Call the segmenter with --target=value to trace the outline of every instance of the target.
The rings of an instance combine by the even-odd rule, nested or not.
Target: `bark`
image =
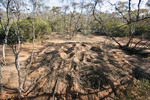
[[[0,71],[1,72],[0,75],[0,93],[2,93],[3,85],[2,78],[3,80],[3,74],[2,76],[3,70],[3,63],[0,61],[1,70]]]
[[[3,50],[3,62],[5,65],[5,42],[3,42],[3,48],[2,46]]]
[[[129,10],[128,11],[129,23],[131,22],[131,0],[129,0],[129,2],[128,6],[129,4],[128,8]]]
[[[3,30],[5,34],[4,42],[3,43],[3,61],[5,64],[5,54],[6,56],[5,51],[5,45],[7,44],[7,40],[9,31],[11,25],[10,24],[9,10],[9,8],[11,0],[7,0],[6,12],[6,16],[7,22],[3,21],[5,22],[5,28],[3,27],[3,29],[5,30]],[[3,25],[2,24],[1,22],[2,27]]]
[[[140,8],[141,0],[139,0],[138,6],[138,10],[136,18],[137,22],[139,19]]]
[[[9,33],[10,25],[10,21],[9,12],[9,8],[11,0],[7,0],[6,13],[7,19],[6,17],[7,21],[6,23],[4,19],[5,25],[3,25],[3,23],[1,21],[1,16],[0,19],[0,23],[2,27],[2,31],[3,30],[5,34],[5,38],[4,39],[2,48],[3,50],[2,49],[3,58],[3,62],[4,63],[0,62],[1,68],[1,73],[0,77],[1,77],[0,81],[1,87],[1,93],[2,91],[3,84],[2,86],[3,82],[2,81],[3,75],[2,77],[3,69],[3,64],[6,64],[5,59],[5,54],[6,56],[5,51],[5,47],[7,43],[8,31]]]
[[[16,69],[18,73],[18,84],[19,82],[18,90],[20,94],[22,89],[21,82],[21,77],[20,66],[19,55],[20,47],[20,43],[19,30],[19,26],[20,14],[17,15],[17,21],[16,23],[14,18],[15,18],[14,14],[13,13],[12,16],[13,16],[13,20],[15,27],[15,35],[17,36],[17,40],[15,44],[15,48],[14,49],[13,45],[13,43],[11,47],[12,47],[14,55],[15,55],[15,63]],[[19,9],[16,10],[19,11]],[[17,7],[16,6],[16,8],[17,8]]]

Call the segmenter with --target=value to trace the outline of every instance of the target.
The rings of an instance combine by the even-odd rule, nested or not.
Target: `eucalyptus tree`
[[[3,82],[2,84],[3,74],[2,75],[3,71],[3,63],[0,59],[0,68],[1,66],[0,73],[0,93],[2,93],[2,89],[3,85],[2,87]],[[1,22],[2,12],[1,13],[2,9],[0,8],[0,20]],[[1,25],[2,25],[2,24],[1,23]],[[1,30],[1,29],[0,28],[0,30]]]
[[[69,5],[64,5],[62,8],[63,13],[62,16],[63,22],[62,22],[64,26],[63,28],[63,32],[65,32],[65,33],[69,31],[68,26],[68,19],[67,12],[69,9]]]
[[[37,17],[37,10],[40,10],[36,8],[40,7],[39,6],[38,3],[42,1],[40,0],[30,0],[31,6],[31,16],[32,32],[33,44],[33,48],[32,50],[30,62],[26,73],[23,74],[26,74],[24,78],[24,82],[20,81],[22,80],[21,77],[23,73],[21,73],[21,69],[19,57],[20,49],[21,38],[21,34],[19,24],[21,17],[21,15],[24,9],[26,9],[25,5],[23,0],[2,0],[0,1],[4,9],[5,7],[6,11],[6,15],[4,19],[4,16],[0,16],[0,21],[3,33],[4,33],[5,37],[4,36],[3,47],[3,62],[0,62],[1,63],[5,63],[5,46],[9,39],[10,44],[9,45],[12,49],[15,56],[15,66],[17,70],[18,74],[18,85],[19,83],[18,89],[17,87],[19,93],[22,94],[23,91],[25,93],[29,91],[24,91],[24,87],[25,85],[26,79],[28,76],[29,71],[32,64],[32,62],[34,54],[34,50],[35,42],[34,44],[35,38],[35,28],[36,30],[35,23],[35,17]],[[11,34],[15,40],[13,43],[12,38],[9,38],[8,35],[10,32],[10,27],[14,27],[14,30]],[[3,64],[1,64],[1,87],[2,85],[2,80]],[[30,88],[26,90],[28,90],[32,87],[28,87]],[[37,79],[36,77],[35,81]]]
[[[49,15],[50,11],[50,6],[44,6],[43,10],[44,9],[43,13],[44,11],[43,15],[44,15],[43,19],[46,19],[48,22],[50,19],[50,13]]]
[[[76,11],[78,4],[77,2],[72,2],[71,7],[72,5],[73,11],[70,11],[70,15],[69,24],[69,30],[70,34],[72,34],[73,26],[74,25],[72,25],[74,20],[73,19],[75,16]]]
[[[35,19],[38,6],[36,5],[42,0],[30,0],[30,1],[32,8],[31,12],[31,16],[32,20],[31,18],[32,30],[32,39],[33,37],[32,41],[33,45],[31,56],[29,65],[27,70],[25,74],[25,77],[23,83],[23,89],[26,85],[26,80],[28,76],[32,63],[34,55],[35,41],[35,24],[34,20],[35,22],[34,18]],[[29,86],[29,88],[30,88],[30,87]],[[27,90],[28,90],[28,89],[27,88]],[[26,92],[27,92],[27,91],[26,90]]]
[[[92,9],[94,4],[90,2],[91,3],[86,3],[84,6],[85,11],[84,14],[84,23],[82,22],[83,23],[83,27],[85,32],[85,34],[87,34],[91,32],[90,29],[91,31],[91,24],[94,20],[92,16]]]
[[[21,70],[20,66],[21,68],[20,63],[19,56],[20,50],[21,36],[20,31],[19,22],[21,18],[21,10],[23,10],[24,2],[21,0],[14,0],[12,3],[13,7],[12,16],[13,23],[15,27],[15,29],[14,33],[16,41],[15,42],[15,47],[13,43],[12,46],[10,43],[10,46],[12,49],[15,56],[15,63],[16,69],[18,73],[18,84],[19,82],[18,90],[20,94],[22,89],[21,80],[21,72],[20,68]],[[11,38],[10,41],[12,41]]]
[[[13,52],[15,56],[15,66],[18,73],[18,82],[19,84],[18,89],[20,93],[21,91],[21,79],[20,64],[19,58],[20,46],[20,42],[21,40],[20,35],[19,22],[21,18],[21,11],[23,8],[24,2],[21,0],[10,0],[4,1],[5,0],[1,1],[1,2],[3,6],[6,10],[6,17],[2,16],[2,19],[1,17],[0,21],[2,28],[2,30],[5,36],[4,38],[3,45],[3,61],[5,64],[5,46],[8,42],[9,39],[10,44],[7,45],[10,47],[11,47]],[[14,26],[14,32],[10,34],[10,26],[11,28],[13,24]],[[15,43],[12,42],[12,38],[8,37],[8,33],[11,36],[15,39]],[[2,66],[1,68],[1,85],[2,83]]]
[[[137,43],[141,43],[139,42],[137,42],[134,46],[130,45],[132,44],[132,41],[135,35],[135,29],[137,25],[137,23],[146,19],[150,17],[147,16],[143,18],[141,18],[140,13],[141,0],[138,0],[137,9],[137,11],[135,15],[133,13],[132,5],[131,1],[133,0],[128,0],[128,2],[119,2],[118,4],[114,4],[110,2],[108,2],[112,5],[110,6],[114,6],[116,11],[122,18],[124,22],[124,24],[120,26],[115,28],[114,31],[126,25],[128,26],[129,30],[129,40],[125,43],[127,44],[123,45],[117,41],[113,35],[113,32],[111,31],[110,30],[106,25],[102,17],[101,16],[97,16],[97,15],[96,11],[95,13],[97,5],[100,3],[102,3],[102,0],[96,0],[93,8],[93,16],[96,21],[103,27],[105,34],[106,34],[112,38],[119,46],[121,48],[125,50],[130,50],[128,49],[135,51],[135,52],[139,52],[140,51],[135,48],[137,44]]]
[[[55,32],[57,31],[58,33],[61,29],[60,30],[61,24],[61,13],[62,15],[61,7],[56,7],[58,6],[54,7],[56,6],[52,7],[52,9],[50,11],[52,12],[50,21],[49,21],[52,28],[52,31]]]
[[[5,45],[7,44],[8,38],[9,30],[11,26],[11,15],[12,11],[11,13],[12,8],[11,4],[11,0],[1,0],[0,2],[2,5],[2,7],[4,7],[6,11],[6,18],[5,16],[1,16],[0,19],[1,26],[2,28],[3,33],[4,31],[4,37],[5,35],[3,42],[3,63],[5,63]]]
[[[7,44],[8,38],[9,30],[11,26],[11,15],[12,11],[10,10],[12,10],[11,5],[11,0],[1,0],[0,2],[2,7],[6,10],[6,16],[1,15],[0,18],[0,22],[1,26],[2,30],[1,28],[3,34],[1,35],[4,35],[4,38],[2,38],[3,40],[2,41],[3,47],[2,45],[3,49],[2,51],[3,57],[3,59],[4,60],[0,61],[1,69],[1,77],[0,75],[1,80],[0,78],[1,91],[2,93],[3,84],[2,79],[3,81],[3,73],[2,75],[3,71],[3,66],[6,65],[5,58],[6,53],[5,55],[5,49]]]
[[[85,3],[84,0],[80,2],[79,5],[79,9],[77,9],[81,11],[80,12],[76,14],[76,19],[75,17],[76,20],[74,28],[75,26],[74,31],[73,33],[77,33],[78,30],[81,29],[83,18],[83,12]]]

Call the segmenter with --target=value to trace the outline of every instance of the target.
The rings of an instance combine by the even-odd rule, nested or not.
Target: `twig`
[[[55,91],[57,87],[57,84],[58,80],[56,80],[53,91],[53,100],[55,100]]]
[[[138,6],[138,10],[136,18],[138,18],[136,20],[138,21],[139,20],[140,8],[141,0],[139,0]]]
[[[137,45],[143,41],[142,38],[140,41],[135,44],[134,48],[136,48]]]
[[[33,47],[31,57],[30,63],[26,73],[25,78],[23,83],[23,87],[24,89],[26,79],[28,75],[30,68],[32,64],[32,61],[34,56],[35,42],[34,43],[35,39],[35,30],[34,19],[34,15],[35,5],[33,3],[34,7],[34,8],[32,12],[33,13],[33,17],[31,21],[33,30],[33,35],[32,33],[33,37]]]
[[[52,90],[53,90],[53,100],[55,100],[55,91],[57,87],[58,79],[55,81],[55,84]],[[50,96],[52,95],[49,95],[48,100],[50,100]]]
[[[117,4],[111,4],[113,3],[109,2],[112,6],[114,5],[116,10],[119,12],[126,21],[128,24],[129,22],[129,21],[119,9],[116,5]]]
[[[33,85],[35,85],[36,84],[39,77],[39,74],[38,75],[36,75],[36,77],[35,77],[34,82],[29,87],[26,91],[23,91],[23,93],[27,93],[26,96],[34,89],[30,90],[32,86],[33,87]],[[30,91],[29,91],[30,90]],[[29,92],[28,91],[29,91]],[[27,92],[28,92],[28,93]]]
[[[131,23],[131,0],[129,0],[128,9],[130,10],[128,10],[129,22],[127,23]]]

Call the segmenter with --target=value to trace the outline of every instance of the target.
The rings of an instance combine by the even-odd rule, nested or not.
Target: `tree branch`
[[[136,18],[137,22],[139,19],[140,8],[141,0],[139,0],[138,6],[138,10]]]
[[[105,31],[104,31],[106,35],[111,37],[119,46],[119,47],[123,47],[122,46],[110,33],[110,32],[104,24],[102,19],[103,18],[99,17],[100,20],[97,19],[95,15],[95,12],[96,6],[98,2],[99,1],[95,1],[95,4],[93,8],[93,14],[92,14],[94,18],[98,23],[99,21],[100,26],[101,24],[102,26],[103,27]]]
[[[130,22],[119,9],[116,5],[117,4],[111,4],[113,3],[109,2],[112,6],[114,5],[116,10],[117,10],[126,21],[127,23],[131,23]]]

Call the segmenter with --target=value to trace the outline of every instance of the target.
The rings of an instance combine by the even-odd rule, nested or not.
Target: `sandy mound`
[[[47,47],[47,48],[35,55],[35,56],[28,79],[27,77],[27,84],[25,85],[31,84],[28,82],[33,82],[35,77],[38,75],[39,77],[38,79],[35,87],[33,87],[31,93],[28,95],[32,94],[32,98],[40,97],[43,98],[52,98],[55,93],[55,98],[59,99],[63,99],[65,98],[70,100],[71,99],[85,99],[83,100],[91,99],[89,100],[95,99],[99,100],[100,99],[111,99],[115,97],[113,96],[119,92],[119,91],[124,90],[130,84],[134,82],[133,73],[134,66],[133,66],[119,54],[118,54],[117,50],[105,50],[100,43],[80,42],[70,42],[65,43],[50,43]]]

